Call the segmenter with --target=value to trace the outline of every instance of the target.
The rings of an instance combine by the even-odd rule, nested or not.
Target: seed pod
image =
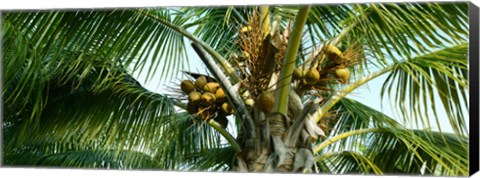
[[[315,84],[320,79],[320,75],[319,71],[318,71],[314,68],[310,69],[305,75],[305,79],[308,84]]]
[[[193,91],[195,90],[195,86],[192,81],[188,80],[184,80],[182,81],[180,86],[182,91],[186,94],[188,94]]]
[[[220,124],[223,129],[226,129],[228,125],[228,119],[224,116],[219,116],[214,119],[214,120]]]
[[[210,105],[214,104],[215,100],[216,100],[215,95],[209,92],[206,92],[202,94],[201,98],[202,104],[204,104],[206,106],[212,106]]]
[[[224,102],[223,104],[222,102],[221,109],[223,110],[221,110],[223,114],[228,115],[230,115],[234,113],[234,110],[233,109],[228,102]]]
[[[221,101],[225,99],[226,97],[223,89],[222,88],[218,88],[215,94],[216,100]]]
[[[335,70],[335,74],[340,81],[341,83],[345,83],[349,80],[350,74],[350,72],[348,68],[342,68]]]
[[[273,93],[271,92],[265,92],[260,95],[258,99],[258,106],[261,111],[266,113],[270,113],[272,110],[274,106],[275,102],[275,97]]]
[[[201,76],[197,78],[195,82],[195,86],[199,89],[200,89],[200,90],[204,88],[204,87],[207,83],[207,78],[205,76]]]
[[[208,83],[203,87],[203,91],[205,92],[216,93],[217,89],[221,86],[218,83],[214,82],[210,82]]]
[[[189,103],[191,103],[195,105],[196,105],[200,102],[202,95],[201,93],[196,91],[193,91],[189,93],[188,97]]]
[[[332,45],[328,45],[326,48],[326,53],[331,61],[334,61],[340,57],[342,53],[338,48]]]

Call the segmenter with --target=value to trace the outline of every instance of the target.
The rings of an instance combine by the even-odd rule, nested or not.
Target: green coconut
[[[314,84],[319,81],[320,77],[320,75],[319,71],[314,68],[313,68],[308,71],[307,72],[305,75],[305,81],[309,84]]]
[[[195,86],[199,89],[203,89],[204,87],[207,83],[207,78],[205,76],[201,76],[197,78],[195,82]]]
[[[195,86],[192,81],[188,80],[184,80],[182,81],[180,86],[182,91],[186,94],[188,94],[193,91],[195,90]]]
[[[298,80],[302,79],[304,75],[304,70],[301,68],[296,68],[293,72],[292,76],[294,78],[292,79]]]

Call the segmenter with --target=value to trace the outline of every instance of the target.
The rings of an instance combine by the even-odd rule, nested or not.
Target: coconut
[[[271,92],[265,92],[260,95],[258,99],[258,106],[261,111],[266,113],[270,113],[272,110],[274,106],[275,102],[275,97],[273,93]]]
[[[310,69],[305,75],[305,79],[308,84],[315,84],[320,79],[320,75],[319,71],[318,71],[314,68]]]
[[[350,72],[348,68],[341,68],[336,70],[335,69],[335,74],[338,79],[339,79],[341,83],[345,83],[349,80],[350,74]]]
[[[218,83],[214,82],[210,82],[208,83],[203,87],[203,91],[205,92],[216,93],[217,89],[221,86]]]
[[[186,94],[188,94],[193,91],[195,90],[195,86],[192,81],[188,80],[184,80],[182,81],[180,86],[182,91]]]
[[[194,103],[190,102],[187,104],[187,108],[186,109],[188,113],[192,114],[196,114],[198,111],[198,105],[196,104],[192,104]]]
[[[195,86],[199,89],[203,89],[204,87],[207,83],[207,78],[205,76],[201,76],[197,78],[195,82]]]
[[[342,52],[336,47],[332,45],[328,45],[327,47],[326,45],[326,53],[331,61],[334,61],[339,58],[342,54]]]
[[[222,103],[221,107],[222,111],[221,109],[222,113],[224,113],[226,115],[230,115],[234,113],[234,110],[233,109],[228,102],[223,102],[225,103]]]
[[[302,79],[304,75],[304,70],[301,68],[296,68],[293,72],[292,77],[293,75],[293,79],[298,80]]]
[[[222,88],[218,88],[215,94],[216,99],[219,101],[221,101],[225,99],[226,97],[223,89]]]
[[[202,95],[201,93],[196,91],[193,91],[189,93],[188,97],[189,103],[191,103],[197,105],[201,99]]]
[[[215,100],[216,100],[215,95],[209,92],[206,92],[202,94],[201,98],[202,104],[204,104],[206,106],[212,106],[210,105],[214,104]]]
[[[226,129],[228,125],[228,119],[224,116],[219,116],[214,119],[217,123],[219,123],[223,129]]]

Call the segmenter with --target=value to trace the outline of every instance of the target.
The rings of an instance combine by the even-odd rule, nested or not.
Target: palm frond
[[[329,145],[320,151],[319,156],[325,158],[334,155],[338,155],[345,151],[358,153],[367,159],[369,167],[362,167],[366,169],[359,169],[361,165],[345,162],[352,161],[345,158],[335,158],[338,165],[332,163],[331,159],[329,163],[322,162],[323,169],[336,173],[346,173],[353,170],[363,173],[371,173],[373,168],[377,169],[386,174],[400,173],[405,174],[450,175],[464,175],[468,174],[468,139],[464,137],[453,134],[437,132],[433,132],[429,130],[414,130],[405,128],[389,117],[371,108],[351,99],[344,98],[336,105],[338,120],[333,132],[325,142],[338,135],[350,132],[355,133],[361,129],[372,128],[369,132],[358,132]],[[351,166],[344,167],[340,164],[346,164]]]
[[[235,150],[231,147],[224,147],[220,148],[216,148],[205,150],[201,150],[201,152],[195,152],[188,155],[185,155],[187,160],[187,170],[208,171],[228,171],[232,169],[232,165],[234,158],[235,154]]]
[[[359,18],[362,19],[356,27],[352,29],[351,38],[355,39],[360,37],[365,39],[364,43],[368,48],[369,53],[376,59],[385,62],[391,60],[395,61],[396,58],[411,58],[418,54],[426,53],[434,49],[442,48],[451,44],[458,44],[466,41],[468,32],[467,17],[468,8],[467,3],[450,3],[446,4],[434,3],[428,3],[424,4],[416,3],[407,3],[405,4],[380,4],[358,5],[354,8],[361,13]]]
[[[75,167],[80,168],[119,169],[156,169],[160,168],[160,164],[152,159],[152,157],[144,153],[124,150],[119,152],[116,150],[71,150],[66,152],[46,154],[38,152],[33,152],[33,148],[30,153],[25,150],[14,153],[10,153],[4,157],[4,165],[28,167],[32,166],[39,167],[52,167],[56,168],[60,167],[69,168]]]
[[[363,173],[368,174],[373,173],[378,174],[382,174],[382,170],[379,169],[369,158],[365,156],[360,153],[351,151],[342,151],[340,152],[336,152],[326,153],[321,156],[317,158],[317,165],[320,171],[320,172],[327,173],[340,174]]]
[[[406,123],[416,122],[415,126],[431,127],[430,122],[435,121],[440,131],[445,127],[440,124],[440,111],[444,110],[451,127],[455,133],[463,135],[468,135],[468,128],[466,124],[468,117],[466,112],[469,108],[467,99],[468,93],[468,57],[467,59],[468,44],[462,44],[437,51],[408,60],[398,62],[393,70],[388,76],[382,88],[381,93],[382,97],[388,95],[400,108],[403,117]],[[404,112],[408,109],[412,110],[412,112]],[[397,93],[391,97],[392,92]],[[429,112],[433,113],[433,120],[431,115]]]
[[[38,61],[55,61],[62,60],[62,55],[68,51],[73,51],[112,60],[112,65],[133,66],[133,70],[147,71],[149,77],[159,66],[168,66],[174,69],[181,69],[183,60],[185,56],[185,50],[183,42],[183,36],[152,20],[137,10],[109,11],[97,11],[84,11],[70,12],[66,11],[38,12],[13,12],[5,13],[3,17],[3,28],[9,30],[3,35],[5,51],[17,51],[10,56],[5,54],[4,59],[8,60],[15,57],[25,60],[38,58]],[[171,19],[171,9],[155,9],[156,14],[168,21],[180,26],[186,22],[182,19]],[[168,71],[159,71],[162,79]],[[7,41],[12,38],[21,39],[14,42]],[[151,64],[148,70],[144,70],[147,63]],[[18,70],[18,64],[16,68],[8,68],[12,71]],[[18,56],[19,52],[23,51],[23,55]]]

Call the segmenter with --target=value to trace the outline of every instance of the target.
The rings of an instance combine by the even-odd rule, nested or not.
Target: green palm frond
[[[97,11],[90,11],[69,12],[67,11],[18,13],[14,12],[5,13],[3,17],[3,27],[6,31],[3,36],[5,51],[17,51],[10,56],[5,54],[4,59],[19,58],[23,60],[34,59],[41,61],[53,61],[62,60],[63,53],[70,51],[110,59],[114,65],[128,66],[136,64],[132,69],[145,71],[150,75],[161,66],[168,66],[174,69],[180,69],[182,61],[185,56],[185,50],[183,42],[183,36],[160,24],[136,10],[112,11]],[[179,26],[185,23],[184,19],[177,18],[171,19],[171,9],[155,9],[156,14],[168,21]],[[148,60],[151,58],[149,70],[144,70]],[[23,39],[16,42],[8,42],[12,38]],[[159,71],[161,76],[166,75],[165,71]],[[15,72],[17,68],[8,68]],[[18,56],[19,52],[23,51],[23,55]]]
[[[383,114],[371,108],[353,100],[344,98],[337,104],[338,120],[331,135],[318,146],[322,147],[319,159],[319,164],[322,170],[328,170],[334,173],[347,173],[352,171],[362,173],[371,173],[380,171],[386,174],[400,173],[405,174],[448,175],[464,175],[468,174],[468,138],[449,133],[433,132],[429,130],[415,130],[407,129],[400,125],[394,120]],[[349,153],[345,156],[344,152]]]
[[[369,174],[374,173],[378,175],[383,174],[383,171],[378,168],[369,158],[360,153],[351,151],[343,151],[339,152],[332,152],[326,153],[321,156],[317,158],[317,165],[321,173],[326,173],[341,174],[362,173]]]
[[[13,166],[23,166],[48,167],[52,167],[56,168],[60,167],[71,168],[69,167],[104,169],[158,169],[161,165],[152,159],[152,157],[144,153],[124,150],[119,152],[116,150],[86,150],[72,150],[59,153],[43,154],[38,152],[27,152],[25,151],[14,154],[9,154],[4,157],[4,165]]]
[[[469,109],[468,100],[468,60],[467,56],[468,52],[468,43],[447,48],[424,55],[416,57],[410,60],[399,61],[388,76],[382,88],[381,93],[382,96],[388,95],[400,108],[403,117],[406,123],[416,122],[416,126],[431,127],[430,122],[435,121],[439,129],[442,130],[439,113],[440,108],[445,111],[453,131],[458,134],[464,135],[468,135],[468,128],[466,124],[468,116],[465,112]],[[433,119],[429,113],[433,112]],[[404,112],[409,109],[413,112]],[[392,93],[396,93],[395,95],[391,96]]]
[[[232,165],[233,159],[235,155],[235,150],[231,147],[223,147],[221,148],[215,148],[206,150],[202,150],[201,152],[192,153],[186,156],[187,162],[186,170],[209,171],[228,171],[232,169]]]
[[[242,26],[247,25],[248,15],[248,7],[222,7],[217,8],[185,8],[181,9],[182,15],[185,18],[190,18],[192,22],[191,26],[195,25],[195,29],[193,33],[221,54],[226,55],[232,51],[236,51],[237,35]]]

